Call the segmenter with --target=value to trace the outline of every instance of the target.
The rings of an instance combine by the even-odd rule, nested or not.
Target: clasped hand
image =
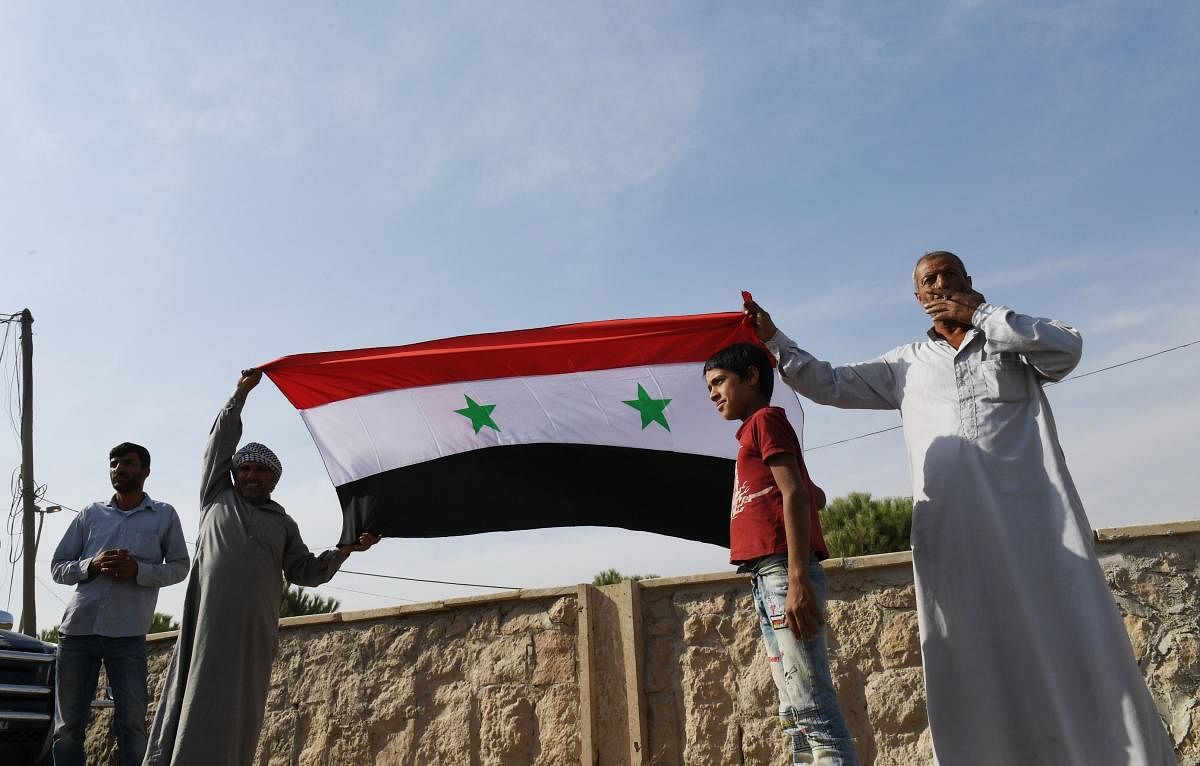
[[[115,580],[133,580],[137,577],[138,567],[137,561],[132,557],[127,549],[111,549],[102,552],[93,558],[89,565],[89,572],[92,576],[99,575],[110,577]]]

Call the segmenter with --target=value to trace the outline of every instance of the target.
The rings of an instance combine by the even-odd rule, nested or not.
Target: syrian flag
[[[320,452],[344,511],[343,543],[367,530],[394,537],[429,537],[560,526],[597,525],[647,531],[727,546],[738,422],[724,421],[708,398],[702,371],[704,361],[719,349],[737,342],[759,342],[742,313],[716,314],[607,321],[468,336],[395,347],[284,356],[261,367],[302,416]],[[784,386],[776,386],[776,404],[785,408],[798,434],[802,433],[802,412],[797,396]]]

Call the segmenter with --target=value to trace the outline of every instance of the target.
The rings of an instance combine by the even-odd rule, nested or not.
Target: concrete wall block
[[[787,746],[777,724],[775,695],[745,577],[728,572],[588,590],[588,614],[579,611],[585,589],[523,592],[341,615],[336,619],[287,622],[282,628],[256,766],[377,763],[401,766],[528,766],[591,765],[594,751],[606,766],[688,764],[766,766],[787,761]],[[864,766],[929,764],[933,756],[926,715],[911,571],[905,554],[826,562],[830,585],[828,622],[833,680]],[[1200,766],[1200,530],[1198,523],[1149,530],[1099,530],[1097,550],[1138,659],[1184,765]],[[88,762],[105,766],[115,763],[110,711],[95,711],[88,733]],[[168,633],[148,641],[152,715],[176,636]],[[639,705],[646,722],[643,747],[631,747]],[[591,726],[593,751],[581,753],[584,725]],[[580,668],[586,660],[592,688],[584,686]]]

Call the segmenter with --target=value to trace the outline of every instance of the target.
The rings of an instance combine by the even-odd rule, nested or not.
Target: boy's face
[[[709,370],[705,375],[710,400],[714,402],[719,413],[727,420],[743,420],[762,406],[762,395],[758,389],[758,370],[752,366],[744,377],[726,369],[716,368]]]

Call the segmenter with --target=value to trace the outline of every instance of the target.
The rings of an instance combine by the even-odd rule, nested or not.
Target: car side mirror
[[[12,614],[6,611],[0,610],[0,629],[4,629],[7,630],[12,628],[14,623],[14,619]]]

